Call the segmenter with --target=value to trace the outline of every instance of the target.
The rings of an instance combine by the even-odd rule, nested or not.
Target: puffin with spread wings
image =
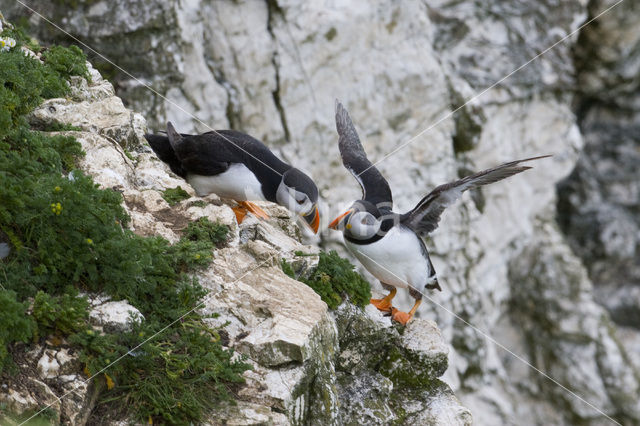
[[[343,232],[346,246],[372,275],[378,279],[389,294],[382,299],[371,299],[371,303],[381,311],[390,312],[393,320],[405,325],[410,321],[421,303],[423,288],[441,290],[436,273],[422,238],[436,229],[442,212],[460,198],[463,191],[496,182],[531,168],[520,163],[547,157],[541,156],[506,163],[439,186],[427,195],[411,210],[403,214],[394,213],[392,195],[389,185],[383,176],[368,159],[349,115],[341,103],[336,100],[336,125],[339,136],[339,148],[344,166],[352,173],[362,188],[363,198],[354,202],[347,211],[336,218],[329,227]],[[410,295],[417,301],[408,313],[392,307],[392,301],[398,288],[409,288]]]

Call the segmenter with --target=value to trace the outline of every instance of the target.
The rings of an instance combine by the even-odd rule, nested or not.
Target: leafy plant
[[[62,335],[67,335],[85,328],[88,315],[88,300],[84,297],[80,297],[74,292],[66,293],[59,296],[52,296],[39,290],[34,299],[33,312],[33,317],[36,321],[39,335],[44,336],[51,333]]]
[[[53,47],[42,53],[44,64],[15,49],[0,53],[0,218],[0,232],[12,247],[7,257],[0,259],[0,275],[3,285],[0,291],[0,375],[9,361],[7,346],[16,341],[26,342],[50,333],[67,336],[80,350],[87,371],[94,374],[126,354],[122,361],[110,367],[104,377],[109,388],[105,402],[114,401],[142,421],[152,418],[160,422],[175,423],[197,422],[203,413],[221,399],[228,398],[227,385],[242,381],[241,373],[249,367],[240,361],[232,360],[233,352],[223,348],[218,331],[207,326],[204,318],[195,311],[206,293],[188,272],[209,262],[214,249],[226,241],[227,227],[203,218],[189,225],[180,241],[173,245],[161,237],[142,238],[125,228],[129,219],[121,205],[123,197],[115,191],[100,189],[91,178],[74,168],[82,153],[80,144],[72,137],[31,130],[25,116],[44,99],[69,94],[68,78],[72,75],[88,76],[84,54],[77,48]],[[126,299],[144,315],[145,321],[135,324],[131,333],[97,334],[87,323],[87,301],[77,296],[79,290],[105,293],[117,300]],[[19,45],[30,42],[24,32],[11,30]],[[28,298],[34,298],[32,314],[27,314]],[[154,335],[134,353],[127,351]],[[163,328],[182,317],[180,321],[168,330]],[[176,190],[174,196],[185,196]]]
[[[39,130],[47,132],[70,131],[81,131],[83,128],[65,123],[62,123],[55,121],[54,122],[48,123],[43,127],[38,129]]]
[[[282,260],[281,258],[281,267],[284,273],[290,277],[294,279],[297,279],[294,268],[293,268],[291,264],[286,261],[287,260],[283,258]]]
[[[320,252],[318,267],[307,277],[300,277],[298,279],[311,287],[331,309],[337,308],[346,296],[351,302],[358,306],[364,307],[368,304],[371,297],[370,285],[361,275],[354,271],[354,266],[346,259],[340,257],[333,249],[330,253]],[[295,279],[295,273],[293,267],[283,259],[281,265],[284,272],[291,277]]]
[[[185,230],[181,240],[175,245],[171,247],[171,251],[174,261],[175,266],[182,271],[191,268],[201,266],[206,266],[210,261],[212,257],[212,250],[217,246],[221,245],[225,242],[229,230],[227,226],[209,221],[207,217],[201,217],[196,221],[189,224]]]
[[[86,57],[79,47],[73,45],[67,48],[62,46],[53,46],[42,53],[42,57],[46,64],[62,78],[67,79],[72,76],[79,76],[84,77],[88,82],[92,81],[86,65]]]
[[[26,315],[27,303],[17,301],[16,292],[0,289],[0,305],[3,309],[0,309],[0,372],[5,367],[8,360],[7,344],[16,341],[28,342],[32,336],[35,324],[32,318]]]
[[[173,188],[169,188],[164,191],[162,196],[169,205],[172,206],[180,202],[181,201],[190,197],[188,193],[183,189],[179,186]]]
[[[88,349],[81,358],[87,365],[87,369],[92,375],[124,354],[124,358],[107,371],[110,377],[114,377],[115,386],[104,395],[103,402],[117,403],[121,410],[126,410],[142,421],[166,422],[172,424],[187,424],[198,421],[207,410],[213,408],[219,401],[228,400],[231,396],[228,389],[229,384],[242,382],[242,372],[250,367],[240,361],[232,360],[233,352],[221,348],[219,330],[207,327],[197,314],[189,314],[177,326],[162,333],[132,353],[128,353],[128,348],[136,346],[139,342],[160,330],[160,324],[145,322],[138,324],[133,331],[121,336],[108,335],[102,336],[92,332],[76,335],[73,339]]]
[[[228,234],[229,228],[225,225],[216,222],[216,223],[211,222],[207,217],[200,217],[197,221],[189,223],[184,233],[183,238],[192,241],[205,241],[210,242],[218,246],[225,242]]]

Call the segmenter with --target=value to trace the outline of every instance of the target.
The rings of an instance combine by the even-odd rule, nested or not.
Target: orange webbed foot
[[[370,299],[370,303],[376,307],[379,310],[383,312],[387,312],[387,313],[391,312],[392,306],[392,299],[396,296],[397,289],[393,286],[388,295],[382,299]]]
[[[245,201],[238,201],[238,206],[232,208],[236,216],[237,223],[241,224],[244,219],[249,212],[253,213],[256,217],[263,219],[270,219],[267,213],[257,205],[251,202]]]
[[[412,319],[414,315],[421,303],[421,299],[417,299],[412,309],[408,313],[400,311],[396,308],[392,308],[391,315],[392,320],[406,326],[408,322]]]
[[[382,298],[384,299],[370,299],[370,303],[374,306],[379,310],[385,312],[391,312],[392,308],[391,300],[387,300],[387,298]]]
[[[259,218],[265,219],[269,219],[269,217],[267,213],[256,204],[248,201],[241,201],[240,204],[241,205],[248,211],[252,213]]]
[[[392,308],[391,311],[391,319],[405,326],[406,326],[409,321],[413,318],[413,314],[408,313],[400,311],[396,308]]]
[[[236,218],[238,224],[241,224],[244,218],[247,214],[247,210],[243,207],[239,206],[235,207],[232,207],[233,212],[234,211]]]

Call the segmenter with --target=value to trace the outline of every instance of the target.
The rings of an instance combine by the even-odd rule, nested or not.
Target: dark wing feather
[[[145,137],[156,154],[161,160],[169,165],[171,170],[182,178],[186,178],[187,173],[193,173],[208,176],[216,175],[227,170],[230,164],[228,161],[212,161],[212,154],[219,158],[221,149],[204,141],[189,135],[180,139],[175,151],[168,136],[156,134],[146,134]]]
[[[344,166],[349,170],[359,183],[362,189],[363,195],[362,199],[370,202],[379,208],[391,210],[393,201],[391,191],[387,182],[379,171],[372,164],[368,159],[359,138],[348,112],[340,102],[336,100],[336,126],[339,137],[339,148]]]
[[[441,215],[445,208],[453,204],[456,200],[460,198],[463,192],[469,189],[493,183],[524,171],[530,169],[530,166],[523,166],[519,163],[549,157],[549,155],[544,155],[505,163],[496,167],[484,170],[456,181],[441,185],[437,187],[427,195],[410,211],[401,216],[400,222],[414,231],[421,236],[425,236],[437,228]]]
[[[213,176],[222,173],[228,169],[230,165],[230,162],[217,161],[213,161],[210,159],[203,156],[196,152],[192,152],[181,158],[182,167],[190,173],[206,176]]]

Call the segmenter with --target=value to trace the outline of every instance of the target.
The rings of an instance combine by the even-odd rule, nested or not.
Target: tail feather
[[[433,290],[438,289],[436,290],[442,291],[438,281],[437,274],[433,265],[430,258],[427,252],[427,256],[429,265],[429,269],[431,274],[427,280],[427,282],[425,286],[426,289]],[[426,252],[426,247],[425,250]]]
[[[434,274],[433,276],[429,278],[429,283],[425,285],[425,288],[430,290],[434,290],[436,289],[440,291],[442,291],[437,278]]]

